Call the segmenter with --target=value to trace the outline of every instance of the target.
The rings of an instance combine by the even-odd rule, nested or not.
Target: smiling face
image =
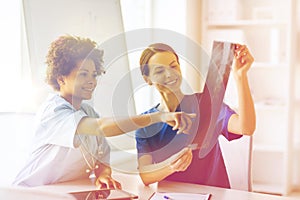
[[[86,59],[88,60],[81,60],[76,63],[76,67],[73,69],[69,75],[59,77],[58,82],[60,86],[60,95],[66,99],[69,102],[76,108],[76,107],[80,106],[82,100],[86,100],[91,99],[93,91],[97,85],[97,76],[98,76],[94,62],[90,59]]]
[[[182,80],[182,76],[179,63],[178,62],[177,58],[174,53],[166,51],[162,52],[157,52],[150,58],[148,62],[149,74],[148,76],[144,75],[144,78],[149,85],[155,85],[159,92],[168,93],[170,92],[175,93],[180,89],[181,84]]]

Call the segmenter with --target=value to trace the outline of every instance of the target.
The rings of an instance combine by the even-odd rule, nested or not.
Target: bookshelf
[[[296,68],[296,57],[294,52],[296,51],[296,20],[296,0],[254,0],[250,1],[236,0],[226,1],[226,5],[222,0],[202,0],[201,43],[206,50],[210,53],[213,40],[218,40],[246,44],[252,53],[255,59],[254,63],[248,74],[251,90],[255,103],[257,118],[257,127],[253,137],[253,159],[252,163],[253,185],[253,191],[260,192],[287,195],[293,188],[293,177],[295,173],[295,158],[299,149],[295,143],[295,122],[300,109],[299,102],[299,97],[295,96]],[[229,85],[225,97],[225,101],[233,107],[237,107],[236,93],[233,81],[229,80]]]

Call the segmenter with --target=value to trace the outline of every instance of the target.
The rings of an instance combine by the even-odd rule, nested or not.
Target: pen
[[[171,200],[174,199],[168,196],[164,195],[163,198],[166,199],[167,199]]]

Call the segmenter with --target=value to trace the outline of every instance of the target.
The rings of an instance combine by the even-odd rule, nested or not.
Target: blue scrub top
[[[186,95],[181,102],[176,111],[183,111],[187,113],[196,113],[197,117],[193,120],[193,125],[189,134],[176,134],[176,131],[173,131],[171,126],[165,123],[157,123],[147,127],[136,130],[136,141],[138,153],[138,157],[151,154],[153,163],[158,163],[168,158],[190,144],[196,142],[200,145],[200,149],[193,151],[193,158],[192,162],[186,171],[173,173],[165,179],[168,180],[208,185],[221,187],[230,188],[229,180],[219,143],[218,138],[221,134],[229,140],[234,140],[243,136],[228,132],[228,121],[231,115],[235,113],[228,105],[222,103],[216,122],[209,122],[209,119],[214,112],[211,112],[214,108],[213,106],[209,107],[210,113],[208,112],[207,105],[201,103],[201,93],[197,93],[190,95]],[[159,112],[158,105],[143,113],[148,113]],[[212,126],[215,132],[208,135],[203,131],[211,128]],[[199,155],[199,151],[201,151],[200,156]]]

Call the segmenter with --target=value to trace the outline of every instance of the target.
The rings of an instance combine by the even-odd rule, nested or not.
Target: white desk
[[[211,199],[212,200],[297,200],[294,198],[286,197],[271,195],[258,193],[250,192],[239,190],[227,189],[216,187],[206,186],[202,185],[188,184],[186,183],[170,182],[165,181],[158,184],[158,191],[161,192],[170,192],[174,191],[190,193],[208,193],[212,194]]]
[[[120,174],[114,174],[113,177],[122,184],[122,189],[126,191],[130,192],[139,196],[139,199],[143,200],[147,200],[156,190],[157,192],[157,184],[152,184],[151,186],[145,187],[138,175]],[[97,189],[93,182],[87,179],[83,179],[85,180],[79,180],[70,182],[60,183],[52,185],[39,186],[34,189],[41,190],[47,192],[53,191],[57,192],[66,193],[80,191]]]
[[[57,192],[54,190],[49,191],[45,191],[33,188],[15,187],[2,187],[4,186],[0,187],[0,199],[3,200],[15,200],[19,199],[26,200],[40,199],[45,200],[74,200],[74,198],[70,195],[65,193]]]
[[[144,186],[141,180],[138,175],[114,174],[114,178],[120,182],[121,182],[123,189],[127,191],[138,195],[140,200],[147,200],[155,191],[164,192],[189,192],[193,193],[197,192],[204,193],[212,193],[211,200],[297,200],[294,198],[284,197],[250,192],[230,189],[191,184],[172,182],[165,181],[158,184],[153,184],[149,186]],[[48,192],[52,191],[66,193],[70,192],[87,190],[96,188],[94,184],[89,180],[80,180],[76,181],[51,185],[36,187],[36,189],[41,190]]]

